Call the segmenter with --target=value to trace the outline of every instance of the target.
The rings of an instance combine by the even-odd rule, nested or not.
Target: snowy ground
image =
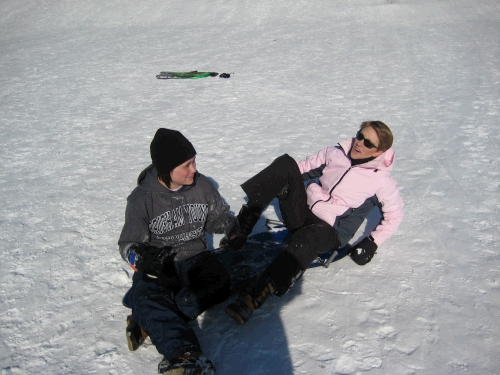
[[[235,212],[246,198],[238,185],[285,151],[298,160],[354,135],[361,121],[378,118],[390,125],[395,134],[396,166],[394,172],[406,204],[406,217],[398,233],[385,243],[369,266],[359,267],[349,259],[308,271],[297,287],[282,299],[274,298],[244,327],[235,326],[223,313],[223,304],[199,317],[196,328],[207,356],[213,360],[220,374],[500,374],[500,263],[499,256],[500,152],[500,1],[476,0],[213,1],[25,1],[4,0],[0,4],[0,238],[2,265],[0,272],[0,374],[153,374],[161,357],[150,343],[133,354],[128,351],[124,334],[126,311],[120,299],[131,284],[130,271],[119,256],[116,244],[122,224],[126,200],[139,172],[149,163],[149,143],[158,126],[181,130],[197,147],[199,170],[214,180]],[[230,79],[210,78],[185,81],[159,81],[154,76],[162,70],[196,70],[234,73]],[[277,218],[272,206],[264,216]]]

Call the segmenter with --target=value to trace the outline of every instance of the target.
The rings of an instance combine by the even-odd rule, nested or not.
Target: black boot
[[[300,279],[304,273],[307,267],[304,267],[296,257],[285,250],[275,259],[267,269],[267,272],[274,282],[276,291],[273,293],[277,296],[280,297],[287,293],[290,288],[294,285],[296,281]]]
[[[296,281],[301,277],[304,272],[299,263],[292,255],[285,251],[278,256],[271,264],[257,279],[255,283],[249,286],[242,291],[235,302],[227,306],[225,313],[239,323],[244,324],[249,320],[252,315],[254,310],[260,308],[269,297],[270,295],[274,294],[280,297],[286,293]]]
[[[262,305],[269,297],[269,296],[275,292],[275,288],[273,280],[266,273],[262,273],[257,279],[255,283],[249,286],[242,291],[235,302],[227,306],[225,313],[239,323],[244,324],[249,320],[254,310],[262,306]]]
[[[158,373],[166,375],[215,375],[216,370],[212,362],[208,359],[205,356],[202,352],[187,352],[178,358],[170,359],[165,358],[158,364]]]
[[[258,221],[261,215],[262,209],[257,206],[253,206],[243,205],[237,217],[238,222],[240,230],[239,234],[236,238],[232,239],[227,238],[226,236],[222,238],[219,245],[220,247],[235,251],[242,249],[246,243],[248,237],[252,231],[255,225]]]

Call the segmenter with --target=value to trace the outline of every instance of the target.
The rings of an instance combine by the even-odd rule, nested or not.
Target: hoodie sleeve
[[[150,233],[147,216],[147,211],[145,203],[145,199],[140,199],[137,194],[132,193],[127,199],[127,205],[125,215],[125,222],[118,242],[120,254],[121,254],[122,258],[128,262],[128,248],[135,243],[148,243],[150,240]]]
[[[207,199],[209,203],[209,210],[207,220],[205,226],[205,230],[210,233],[224,233],[226,229],[236,224],[236,219],[229,211],[230,206],[226,204],[219,193],[210,181],[209,182],[207,178]]]
[[[396,181],[389,176],[377,194],[377,196],[381,204],[381,209],[383,217],[382,221],[380,223],[371,234],[375,243],[379,246],[395,233],[403,219],[404,215],[403,210],[404,204],[400,196]]]

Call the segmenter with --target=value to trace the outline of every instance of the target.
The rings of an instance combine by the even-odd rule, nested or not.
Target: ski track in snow
[[[59,1],[16,2],[11,0],[0,3],[0,146],[0,232],[2,263],[0,274],[0,374],[154,374],[161,357],[149,342],[133,354],[128,351],[124,333],[127,310],[120,301],[131,283],[131,272],[119,256],[116,243],[123,221],[126,200],[140,171],[149,163],[149,142],[158,126],[179,129],[196,145],[199,170],[213,180],[236,213],[246,197],[238,185],[285,151],[298,160],[354,135],[361,121],[380,118],[395,132],[396,165],[393,174],[398,181],[405,204],[405,219],[398,232],[382,246],[371,264],[361,268],[346,258],[325,268],[312,268],[284,298],[273,298],[243,327],[236,326],[223,314],[224,303],[206,312],[193,324],[207,356],[214,361],[219,374],[500,374],[498,355],[500,336],[499,214],[500,78],[500,4],[494,0],[353,0],[348,2],[228,1],[197,0],[189,4],[154,1],[90,3]],[[159,81],[154,76],[163,70],[196,70],[234,73],[229,79]],[[264,216],[276,219],[274,206]],[[261,221],[255,231],[265,229]]]

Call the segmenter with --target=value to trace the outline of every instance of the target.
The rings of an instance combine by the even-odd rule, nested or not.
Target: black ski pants
[[[286,153],[276,159],[267,167],[241,185],[248,197],[248,205],[257,207],[262,210],[271,203],[272,199],[276,197],[279,199],[279,205],[285,226],[293,233],[285,250],[296,259],[302,271],[306,270],[309,265],[315,260],[318,255],[339,247],[339,243],[335,229],[327,223],[313,214],[308,207],[306,193],[302,176],[295,160]]]

